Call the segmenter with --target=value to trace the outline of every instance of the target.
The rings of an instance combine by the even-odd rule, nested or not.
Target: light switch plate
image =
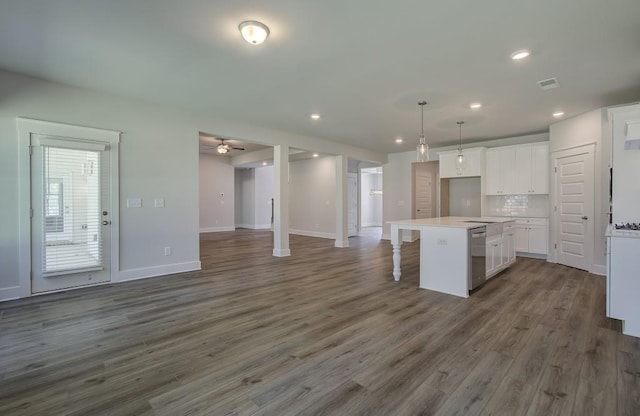
[[[127,206],[127,208],[141,208],[142,203],[141,198],[128,198],[126,202]]]

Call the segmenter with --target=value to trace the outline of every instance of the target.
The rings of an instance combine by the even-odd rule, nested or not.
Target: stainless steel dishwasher
[[[469,262],[470,266],[469,277],[469,290],[472,290],[485,282],[486,278],[486,226],[483,226],[469,229],[469,251],[470,255]]]

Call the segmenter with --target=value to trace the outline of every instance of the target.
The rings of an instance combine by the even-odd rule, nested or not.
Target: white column
[[[344,155],[336,156],[336,235],[335,246],[340,248],[349,247],[348,234],[348,157]]]
[[[274,241],[273,256],[281,257],[290,256],[289,239],[289,149],[287,145],[278,145],[274,147]]]

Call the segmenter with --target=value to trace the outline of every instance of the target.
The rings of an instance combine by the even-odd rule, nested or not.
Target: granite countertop
[[[407,225],[421,226],[446,227],[464,228],[468,229],[477,227],[483,225],[482,222],[497,223],[504,223],[514,221],[514,218],[510,217],[438,217],[434,218],[386,221],[390,224]]]

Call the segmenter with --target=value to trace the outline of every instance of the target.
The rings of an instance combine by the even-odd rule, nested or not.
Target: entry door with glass
[[[31,138],[32,153],[31,158],[31,195],[32,213],[31,262],[32,280],[31,288],[32,294],[110,281],[110,242],[111,238],[109,168],[109,143],[78,140],[33,134]]]

